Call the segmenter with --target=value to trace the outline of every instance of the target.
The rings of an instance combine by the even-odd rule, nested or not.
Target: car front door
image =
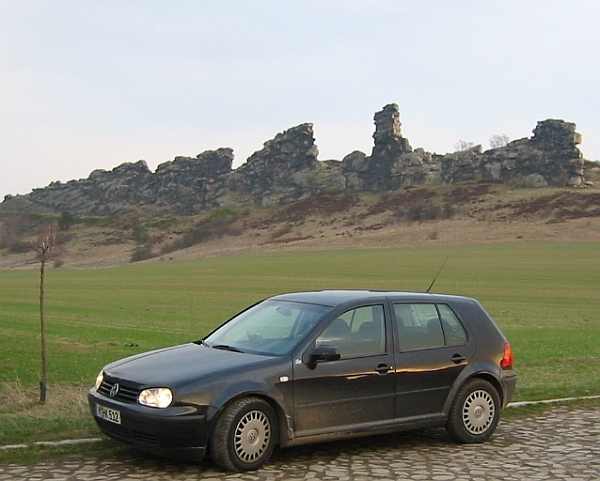
[[[303,359],[294,362],[294,413],[296,436],[305,436],[347,430],[358,430],[374,423],[385,423],[395,416],[394,408],[395,386],[393,372],[393,350],[391,320],[385,314],[385,302],[365,305],[347,310],[329,323],[304,354]],[[337,350],[341,359],[309,365],[308,359],[313,349],[324,346]]]
[[[400,418],[441,414],[452,385],[460,373],[469,363],[473,350],[462,324],[451,308],[445,304],[392,302],[392,306],[397,350],[395,362],[396,402],[396,414]]]

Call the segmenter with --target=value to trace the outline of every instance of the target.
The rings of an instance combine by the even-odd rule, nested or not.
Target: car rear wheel
[[[277,432],[277,419],[276,414],[270,404],[261,398],[251,397],[234,401],[224,410],[217,421],[210,445],[210,452],[212,460],[218,465],[226,470],[237,471],[255,470],[265,463],[270,457],[276,444]]]
[[[494,432],[498,423],[500,414],[500,397],[494,386],[484,379],[473,379],[462,386],[455,398],[450,411],[446,427],[452,438],[461,443],[480,443],[486,441]]]

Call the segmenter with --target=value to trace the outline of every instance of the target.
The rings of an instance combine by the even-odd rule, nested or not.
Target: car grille
[[[117,382],[115,381],[104,379],[98,389],[99,393],[109,398],[124,402],[132,403],[136,403],[139,395],[140,390],[130,387],[126,386],[119,382],[119,388],[117,393],[115,396],[111,396],[110,394],[113,387]]]

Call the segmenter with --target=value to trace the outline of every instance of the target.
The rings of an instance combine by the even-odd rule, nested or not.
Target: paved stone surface
[[[0,466],[0,481],[43,480],[143,480],[164,481],[201,479],[206,481],[231,480],[265,481],[270,480],[350,480],[354,481],[415,480],[454,481],[525,480],[559,480],[563,481],[600,480],[600,408],[569,410],[561,408],[536,417],[512,420],[501,423],[491,441],[481,445],[458,445],[451,442],[442,429],[389,435],[333,443],[292,448],[278,452],[270,464],[263,469],[252,473],[230,474],[219,471],[208,462],[199,465],[170,462],[154,458],[133,456],[107,460],[87,459],[49,462],[30,466],[8,465]]]

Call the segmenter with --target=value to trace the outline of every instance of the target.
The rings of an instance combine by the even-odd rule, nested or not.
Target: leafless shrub
[[[475,147],[475,143],[467,141],[460,139],[455,145],[455,151],[457,152],[461,152],[469,150]]]
[[[498,134],[492,136],[489,141],[490,148],[494,149],[496,148],[500,148],[506,146],[509,142],[510,141],[509,137],[505,134]]]

